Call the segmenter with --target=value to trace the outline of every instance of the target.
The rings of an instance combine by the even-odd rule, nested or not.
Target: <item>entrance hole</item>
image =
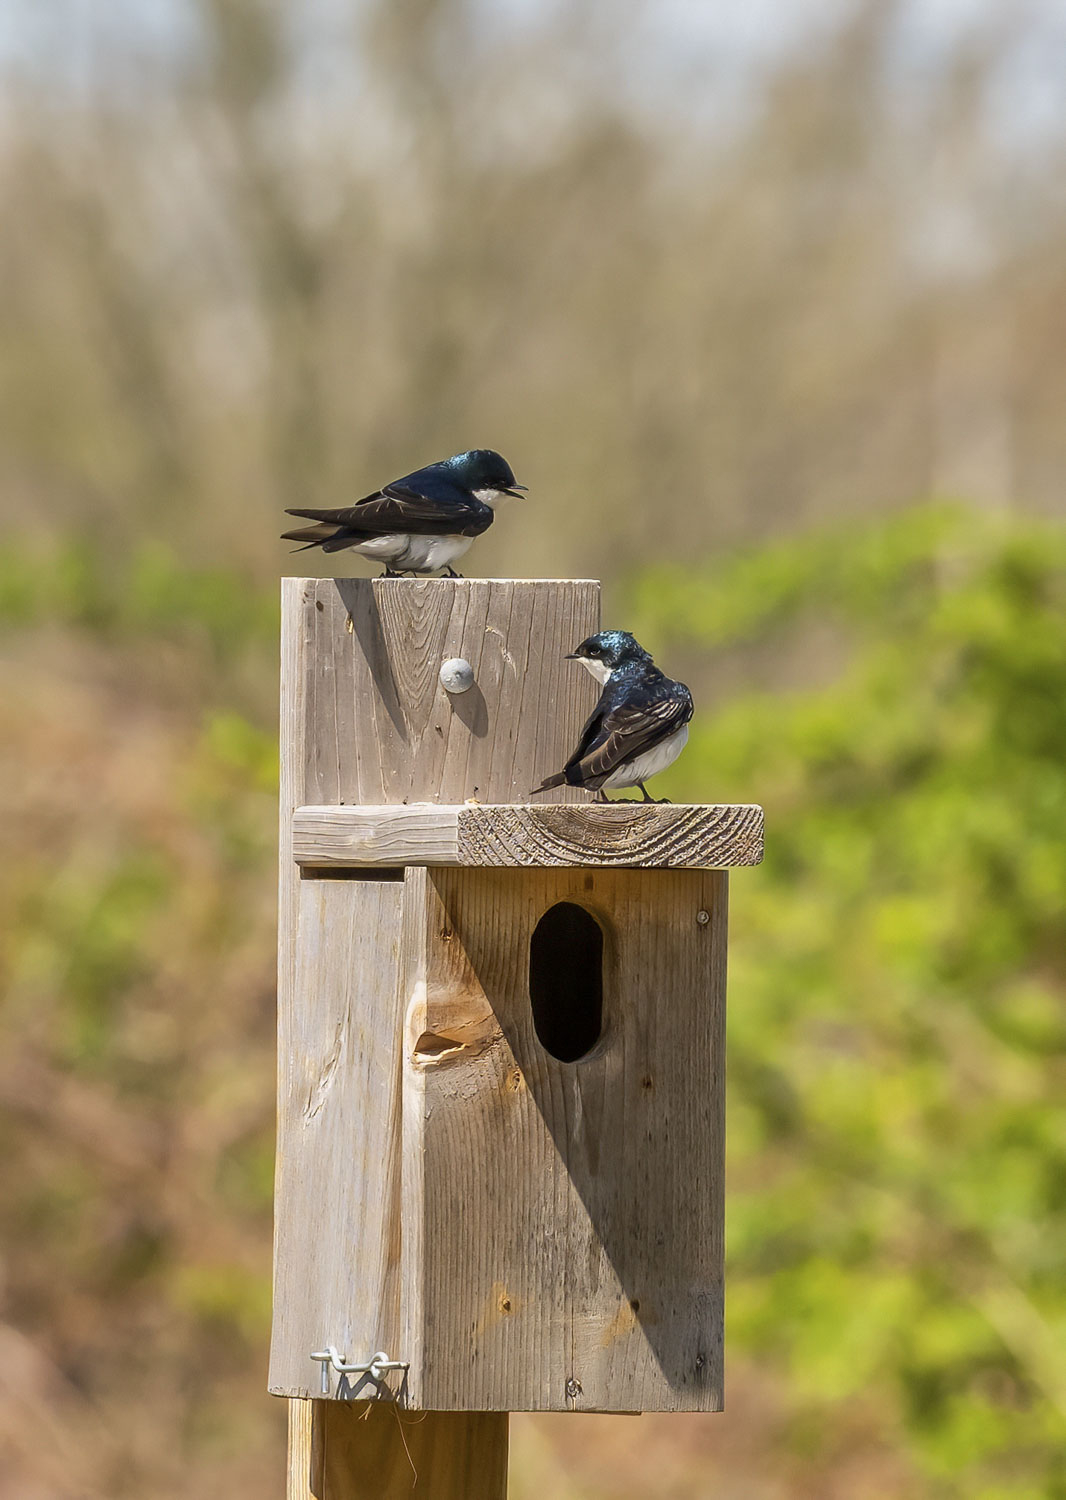
[[[602,1032],[603,987],[602,975],[604,934],[598,922],[586,909],[572,902],[560,902],[544,913],[533,932],[530,943],[529,986],[534,1025],[538,1039],[547,1052],[562,1062],[575,1062],[587,1054],[597,1042]]]

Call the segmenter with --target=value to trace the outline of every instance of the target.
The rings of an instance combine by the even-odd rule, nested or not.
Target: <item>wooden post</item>
[[[396,1254],[401,1222],[395,1166],[399,1144],[399,1059],[391,1036],[383,1034],[381,1053],[367,1055],[364,1088],[389,1092],[395,1129],[389,1141],[367,1133],[368,1117],[345,1120],[352,1132],[333,1131],[335,1149],[351,1152],[345,1204],[321,1201],[314,1192],[323,1168],[306,1173],[310,1127],[321,1113],[338,1069],[354,1062],[331,1051],[345,1016],[323,1014],[314,997],[331,993],[320,972],[331,953],[301,953],[299,986],[296,961],[302,907],[332,936],[332,959],[353,971],[352,1005],[369,1017],[393,1001],[396,976],[387,946],[400,944],[402,886],[392,881],[362,881],[341,891],[329,880],[305,880],[293,857],[293,814],[298,807],[326,804],[399,805],[409,802],[524,801],[539,772],[563,762],[594,699],[594,687],[575,671],[559,693],[561,657],[599,626],[599,585],[592,582],[321,580],[283,579],[279,936],[279,1146],[276,1190],[286,1212],[275,1228],[275,1262],[288,1290],[276,1307],[275,1347],[305,1310],[288,1300],[292,1277],[305,1278],[309,1295],[330,1262],[344,1261],[362,1213],[380,1210],[387,1195],[395,1235],[376,1266],[359,1265],[363,1324],[374,1332],[363,1349],[344,1349],[349,1358],[368,1357],[378,1349],[403,1355]],[[422,1412],[408,1417],[393,1405],[291,1400],[288,1500],[384,1500],[392,1494],[446,1500],[495,1500],[506,1493],[507,1413]],[[475,669],[475,687],[451,700],[437,682],[443,660],[464,657]],[[337,1308],[338,1323],[349,1323],[350,1308]],[[584,794],[567,791],[560,800],[581,800]]]
[[[287,1500],[496,1500],[507,1493],[508,1417],[506,1413],[430,1412],[406,1413],[393,1404],[303,1400],[290,1400]]]
[[[269,1389],[290,1399],[289,1500],[341,1500],[412,1495],[430,1500],[499,1500],[505,1492],[508,1411],[705,1411],[721,1409],[725,961],[728,866],[757,864],[763,850],[761,808],[592,804],[587,793],[562,786],[551,803],[526,801],[539,776],[563,763],[596,696],[595,684],[563,658],[598,626],[599,586],[588,581],[290,580],[284,584],[279,978],[279,1142],[276,1185],[275,1306]],[[438,680],[442,663],[457,656],[473,665],[474,686],[451,696]]]

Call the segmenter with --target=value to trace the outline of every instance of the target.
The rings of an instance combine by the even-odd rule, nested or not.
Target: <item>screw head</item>
[[[454,658],[443,661],[439,673],[439,681],[447,693],[454,695],[464,693],[474,685],[475,677],[471,664],[463,658]]]
[[[578,1380],[571,1376],[566,1383],[565,1391],[568,1399],[576,1399],[582,1392],[582,1388],[581,1384]]]
[[[710,920],[710,913],[704,909],[700,909],[696,915],[696,920],[699,925],[706,926]]]

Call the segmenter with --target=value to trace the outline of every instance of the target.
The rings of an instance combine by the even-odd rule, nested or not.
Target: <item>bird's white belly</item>
[[[620,765],[602,784],[605,790],[618,790],[638,785],[665,769],[675,761],[687,742],[690,727],[686,724],[667,739],[631,760]]]
[[[352,550],[368,558],[385,563],[399,570],[428,572],[447,567],[470,548],[473,538],[453,535],[437,536],[421,536],[406,534],[396,534],[363,540],[354,544]]]
[[[374,561],[390,563],[403,554],[410,539],[407,535],[386,535],[353,542],[350,549]]]

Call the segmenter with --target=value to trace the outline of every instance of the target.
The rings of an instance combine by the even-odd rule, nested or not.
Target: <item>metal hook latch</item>
[[[378,1351],[366,1363],[346,1363],[334,1345],[329,1345],[324,1351],[314,1352],[310,1355],[311,1359],[321,1363],[321,1394],[326,1395],[330,1394],[329,1371],[330,1366],[340,1374],[345,1375],[353,1373],[369,1374],[373,1381],[380,1383],[386,1371],[397,1369],[409,1369],[409,1362],[390,1360],[385,1351]]]

